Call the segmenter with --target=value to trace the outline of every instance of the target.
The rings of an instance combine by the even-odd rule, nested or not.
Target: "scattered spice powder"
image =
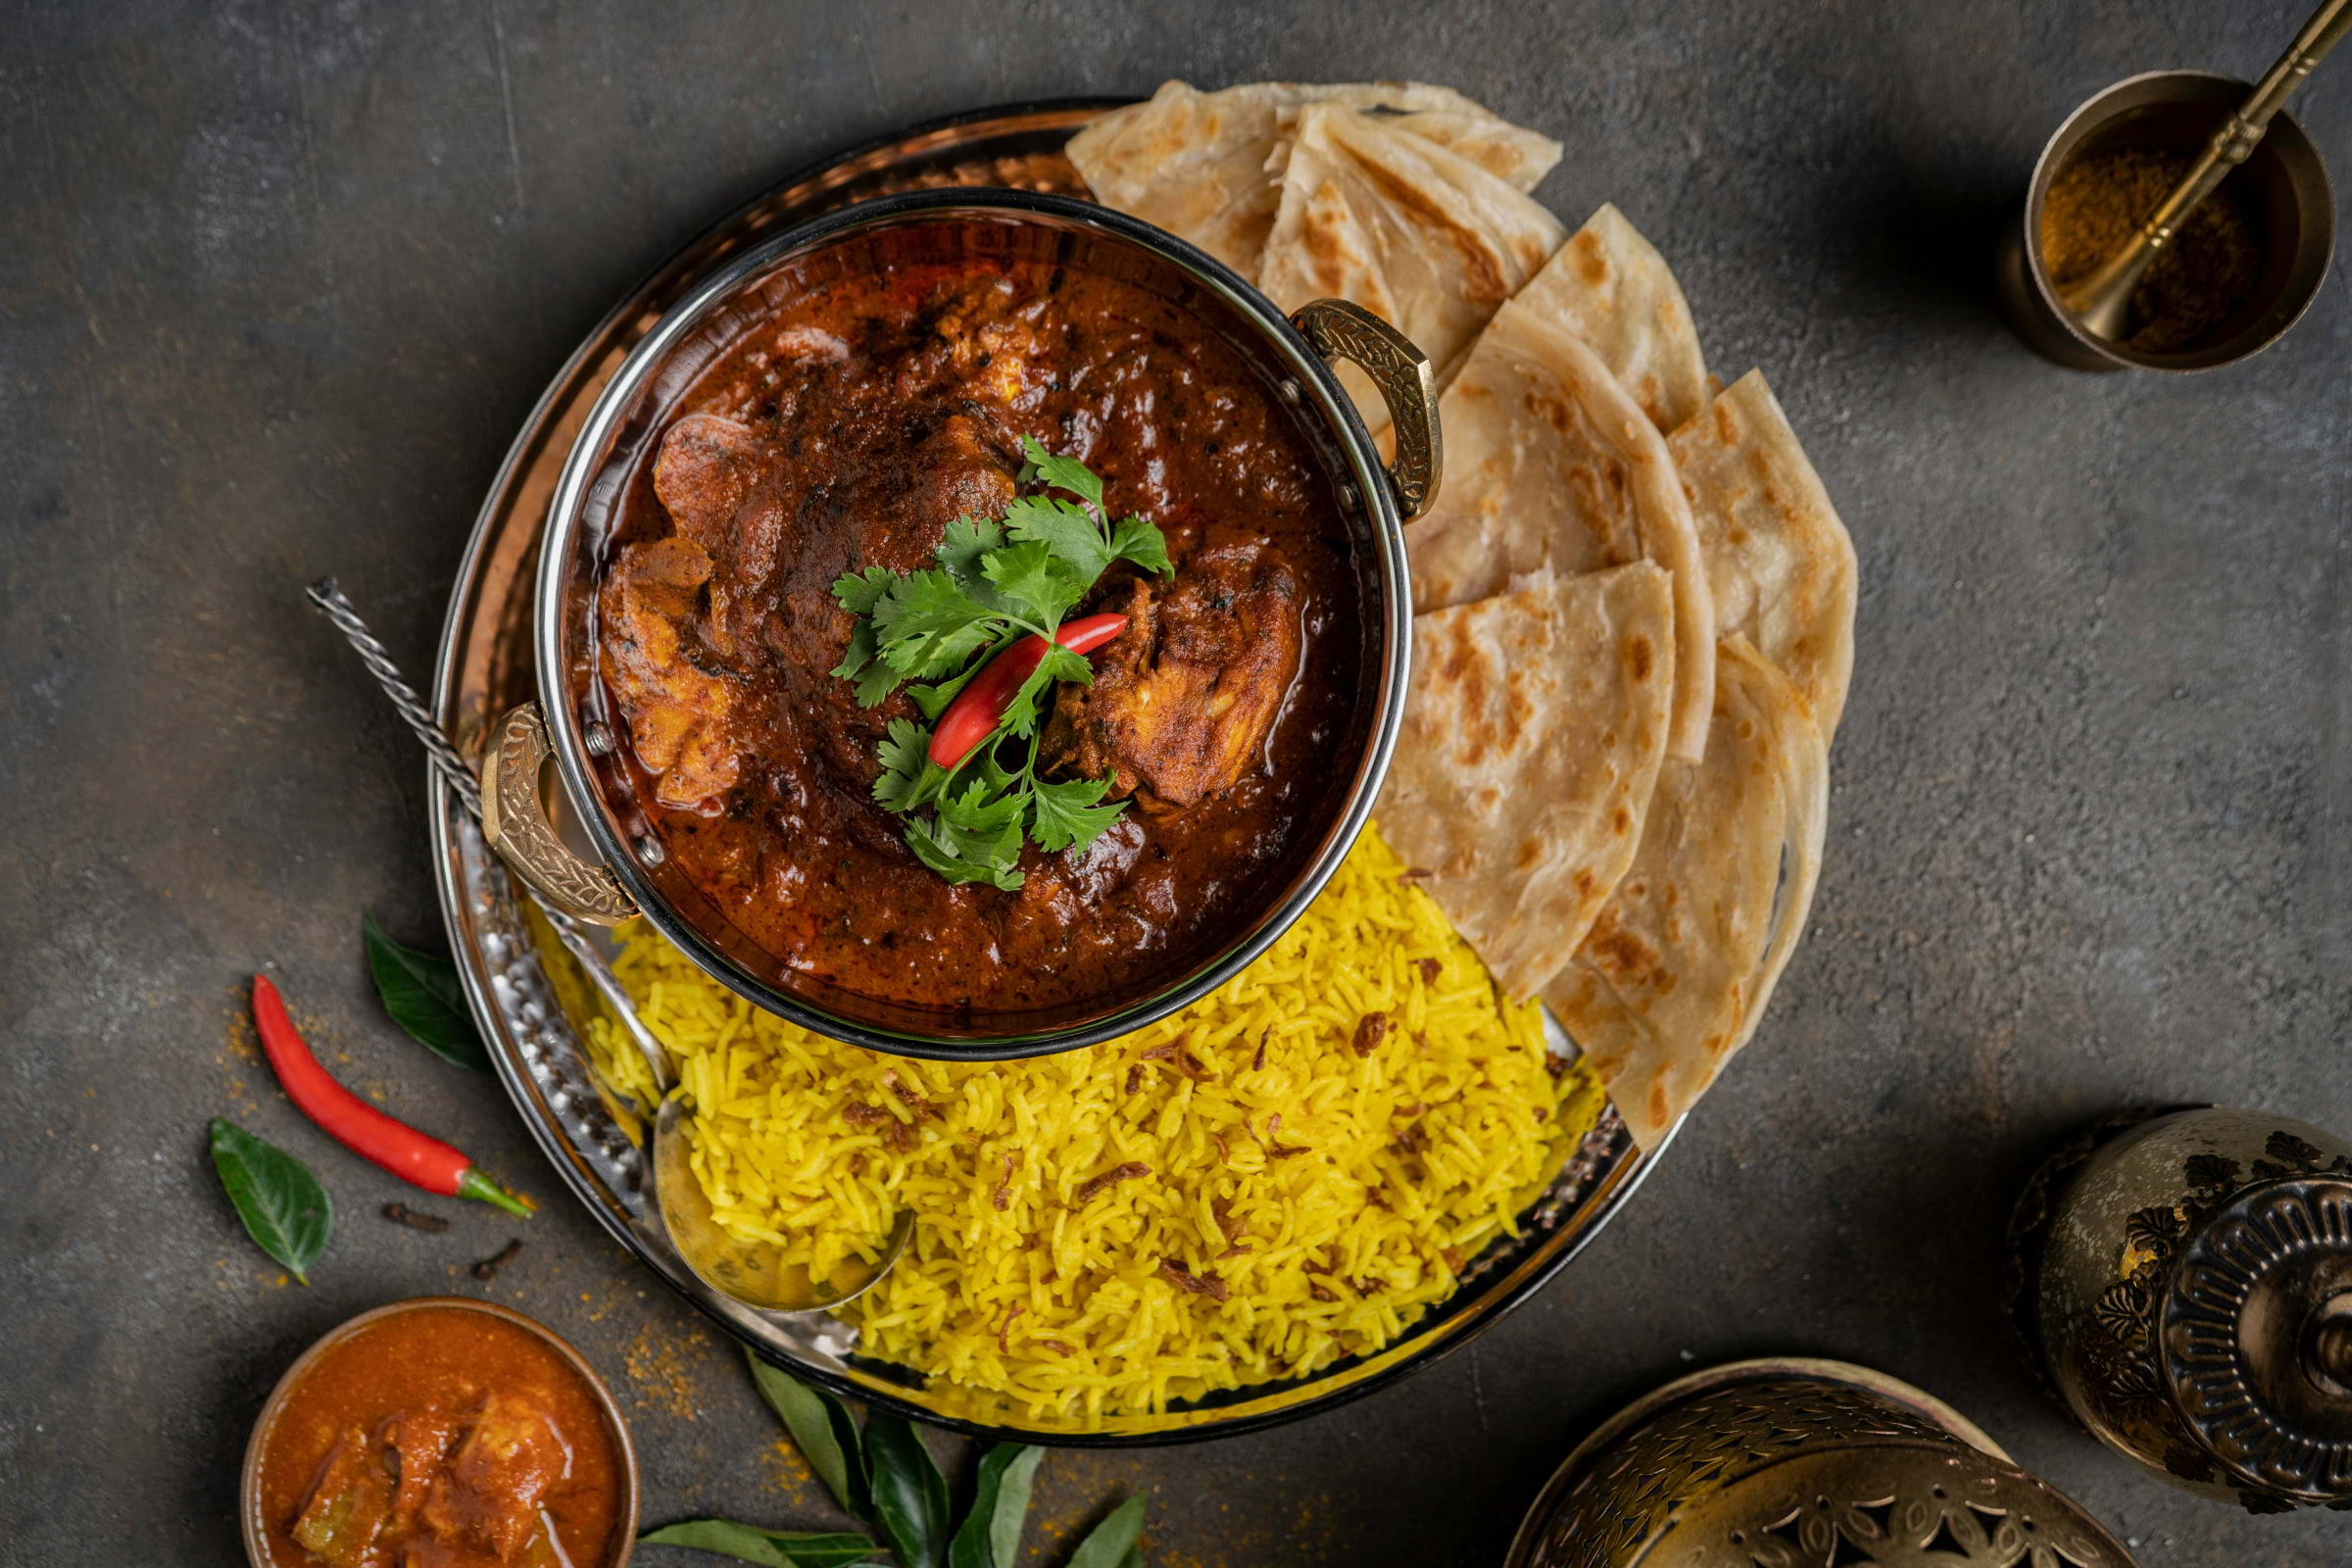
[[[2204,200],[2150,267],[2133,295],[2126,318],[2123,346],[2141,354],[2170,354],[2190,351],[2222,325],[2255,283],[2261,257],[2251,220],[2234,175]],[[2043,197],[2039,229],[2043,267],[2061,289],[2086,276],[2126,245],[2193,166],[2196,153],[2146,148],[2116,148],[2078,157],[2059,169]]]

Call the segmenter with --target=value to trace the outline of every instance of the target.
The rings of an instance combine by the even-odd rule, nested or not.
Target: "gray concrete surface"
[[[429,1238],[377,1217],[400,1187],[327,1144],[281,1101],[250,1046],[238,987],[257,966],[278,974],[347,1075],[542,1193],[555,1189],[496,1088],[427,1058],[375,1012],[357,943],[363,906],[414,939],[435,934],[413,746],[297,595],[310,576],[337,571],[406,660],[424,666],[471,514],[513,431],[569,346],[623,287],[714,216],[815,155],[914,120],[989,101],[1200,81],[1409,74],[1456,85],[1569,145],[1542,194],[1570,221],[1614,199],[1678,267],[1720,372],[1765,367],[1851,526],[1863,564],[1859,653],[1816,924],[1764,1027],[1625,1218],[1543,1297],[1464,1354],[1311,1424],[1200,1448],[1051,1459],[1032,1544],[1055,1562],[1078,1523],[1126,1488],[1156,1488],[1152,1561],[1177,1564],[1492,1562],[1550,1465],[1614,1403],[1698,1361],[1789,1350],[1875,1362],[1951,1398],[2164,1568],[2339,1568],[2352,1559],[2352,1515],[2254,1519],[2167,1491],[2070,1429],[2014,1361],[1994,1308],[2002,1215],[2039,1148],[2078,1121],[2133,1101],[2206,1099],[2284,1109],[2352,1132],[2352,830],[2347,527],[2352,521],[2352,307],[2342,267],[2295,334],[2249,366],[2202,378],[2081,377],[2029,358],[1988,303],[1988,235],[2058,119],[2105,82],[2155,66],[2258,70],[2307,8],[2303,0],[1635,3],[827,5],[27,4],[0,19],[0,998],[9,1104],[0,1273],[0,1562],[233,1563],[233,1479],[253,1411],[296,1349],[354,1310],[444,1288],[517,1303],[578,1340],[631,1404],[655,1522],[710,1511],[782,1525],[825,1517],[721,1344],[574,1211],[516,1225],[483,1210]],[[240,1235],[202,1154],[211,1115],[231,1114],[313,1162],[343,1214],[310,1290],[284,1283]],[[2307,125],[2352,179],[2352,63],[2309,89]],[[492,1287],[464,1272],[514,1233],[531,1245]]]

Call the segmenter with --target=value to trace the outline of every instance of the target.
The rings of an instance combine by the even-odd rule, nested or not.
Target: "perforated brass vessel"
[[[2352,1511],[2352,1143],[2285,1117],[2207,1106],[2141,1108],[2105,1119],[2059,1149],[2029,1183],[2011,1222],[2009,1308],[2029,1354],[2056,1396],[2093,1436],[2180,1486],[2264,1513],[2318,1504]]]
[[[1508,1568],[1810,1568],[1830,1564],[1912,1568],[2130,1568],[2132,1560],[2113,1536],[2073,1501],[2017,1467],[1987,1436],[1936,1398],[1879,1372],[1830,1360],[1767,1360],[1729,1364],[1669,1384],[1619,1413],[1578,1447],[1549,1483],[1518,1532]]]

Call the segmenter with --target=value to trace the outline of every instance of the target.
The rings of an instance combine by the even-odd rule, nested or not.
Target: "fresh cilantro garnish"
[[[874,800],[906,820],[906,840],[918,858],[952,883],[984,882],[1008,892],[1023,885],[1018,859],[1025,839],[1052,853],[1085,849],[1119,817],[1125,802],[1102,803],[1107,779],[1047,781],[1036,778],[1038,741],[1047,694],[1057,681],[1092,682],[1092,667],[1081,654],[1054,642],[1055,631],[1113,563],[1123,560],[1159,576],[1173,575],[1163,534],[1142,516],[1108,517],[1101,479],[1083,465],[1023,437],[1019,483],[1045,487],[1010,502],[1002,520],[962,516],[948,525],[930,567],[903,574],[878,566],[843,575],[832,587],[837,602],[857,619],[848,648],[833,675],[854,681],[860,706],[874,708],[902,686],[927,721],[938,724],[973,679],[999,656],[1034,635],[1047,650],[1007,698],[985,738],[948,769],[929,760],[932,731],[906,718],[893,719],[881,746]],[[1007,740],[1021,742],[1018,767],[1007,768],[1000,753]]]

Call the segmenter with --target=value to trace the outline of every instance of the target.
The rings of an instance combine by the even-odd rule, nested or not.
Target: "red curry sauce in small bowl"
[[[419,1298],[373,1309],[335,1329],[299,1357],[268,1399],[247,1449],[240,1510],[248,1556],[258,1568],[622,1568],[634,1544],[638,1485],[634,1455],[621,1414],[608,1388],[574,1348],[541,1325],[506,1308],[463,1298]]]

